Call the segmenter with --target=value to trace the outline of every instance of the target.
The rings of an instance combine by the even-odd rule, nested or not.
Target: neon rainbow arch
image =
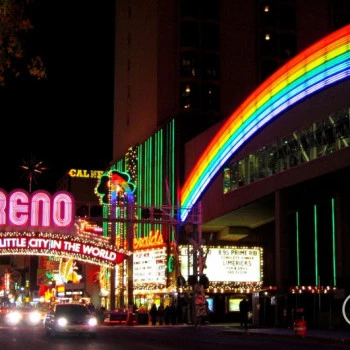
[[[346,79],[350,78],[350,25],[347,25],[324,38],[299,54],[278,70],[259,86],[232,114],[217,133],[203,152],[187,178],[181,190],[181,220],[184,221],[193,206],[201,196],[209,184],[225,164],[242,145],[246,141],[255,135],[259,129],[282,114],[285,110],[311,95],[321,91],[331,85]]]

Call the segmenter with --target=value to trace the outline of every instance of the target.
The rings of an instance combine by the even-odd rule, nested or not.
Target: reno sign
[[[101,240],[101,237],[90,233],[79,232],[75,217],[74,198],[67,192],[61,191],[51,195],[47,192],[42,190],[35,191],[31,194],[21,189],[14,190],[8,193],[0,188],[0,255],[23,254],[31,254],[44,255],[77,259],[82,261],[114,268],[118,264],[132,254],[122,249],[117,249],[106,241]]]
[[[8,193],[0,188],[0,231],[7,230],[25,231],[26,230],[51,232],[51,230],[67,232],[73,225],[74,221],[74,198],[67,192],[61,191],[52,195],[45,191],[41,190],[36,191],[30,194],[26,191],[21,189],[14,190]]]

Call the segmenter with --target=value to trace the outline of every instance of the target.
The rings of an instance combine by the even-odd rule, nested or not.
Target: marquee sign
[[[110,267],[114,267],[128,257],[132,253],[120,249],[116,249],[111,245],[76,236],[48,233],[22,232],[24,233],[5,232],[0,235],[0,255],[23,254],[27,254],[46,255],[58,257],[69,257],[86,262]]]
[[[145,250],[134,252],[133,257],[133,275],[135,286],[139,283],[144,284],[150,283],[151,284],[157,284],[166,285],[166,273],[167,269],[166,260],[167,255],[166,250],[166,246],[162,248]]]
[[[249,283],[260,283],[262,280],[262,267],[263,257],[262,259],[263,249],[260,247],[240,247],[233,246],[229,247],[209,247],[206,259],[206,267],[204,271],[211,283],[220,282]],[[189,252],[192,250],[192,246],[180,246],[180,253],[181,275],[187,279],[189,274],[193,274],[193,255]]]
[[[52,195],[46,191],[40,190],[30,193],[21,189],[14,190],[9,193],[0,188],[0,255],[8,255],[15,254],[19,255],[28,254],[44,255],[60,257],[69,257],[82,261],[109,267],[114,267],[128,257],[131,253],[122,249],[117,249],[107,241],[96,240],[94,234],[81,236],[77,230],[79,226],[75,224],[75,208],[73,196],[68,192],[60,191]]]

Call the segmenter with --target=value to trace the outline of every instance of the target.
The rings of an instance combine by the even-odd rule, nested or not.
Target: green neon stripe
[[[297,210],[296,212],[296,254],[297,272],[297,284],[299,287],[300,283],[300,252],[299,229],[299,214]]]
[[[333,267],[333,286],[335,287],[337,284],[336,262],[336,239],[335,220],[335,199],[333,198],[331,199],[332,213],[332,247]]]
[[[170,153],[171,155],[171,163],[170,168],[171,180],[170,184],[171,188],[170,190],[171,192],[171,203],[173,208],[177,203],[177,199],[175,195],[175,186],[176,180],[175,173],[175,120],[174,118],[171,124],[171,133],[170,131],[171,139]],[[175,234],[174,230],[170,231],[172,232],[171,242],[174,242],[175,238]],[[172,212],[172,218],[175,215],[174,210]]]
[[[317,216],[317,205],[314,205],[314,241],[315,259],[315,285],[317,285],[319,284],[318,277],[319,277],[318,272],[318,235]]]
[[[142,186],[139,185],[143,183],[143,175],[142,171],[143,167],[143,157],[142,152],[143,148],[141,144],[140,146],[137,147],[138,160],[137,161],[137,188],[137,198],[141,200],[141,203],[143,203],[142,191],[141,190]],[[137,224],[137,236],[138,238],[142,237],[142,230],[143,228],[141,224]],[[138,218],[141,218],[141,209],[139,209],[137,214]]]

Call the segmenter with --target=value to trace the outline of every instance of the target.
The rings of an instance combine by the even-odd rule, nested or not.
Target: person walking
[[[166,306],[164,310],[164,320],[166,325],[169,325],[170,323],[170,308],[169,304],[167,305]]]
[[[164,321],[164,313],[165,311],[163,303],[162,302],[159,306],[157,312],[158,310],[158,317],[159,325],[163,325]]]
[[[157,307],[155,303],[153,303],[149,312],[151,320],[152,325],[156,325],[158,310],[157,312]]]
[[[170,322],[172,325],[176,325],[177,319],[177,310],[175,305],[173,301],[170,305]]]
[[[246,297],[244,297],[241,301],[239,305],[240,312],[241,326],[247,329],[248,325],[248,317],[249,307],[249,303]]]

